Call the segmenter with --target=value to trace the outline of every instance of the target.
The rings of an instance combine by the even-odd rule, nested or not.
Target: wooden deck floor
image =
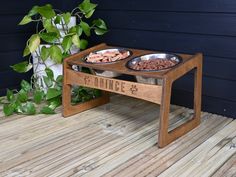
[[[14,177],[44,177],[49,176],[53,177],[60,176],[64,177],[71,176],[75,177],[79,176],[90,177],[104,176],[127,177],[135,176],[139,177],[148,176],[177,177],[212,176],[216,177],[229,176],[236,176],[236,120],[220,116],[207,113],[202,113],[202,122],[200,126],[171,144],[164,148],[160,149],[156,146],[157,141],[158,117],[159,107],[151,103],[122,96],[113,96],[109,104],[81,113],[66,119],[62,118],[60,114],[48,116],[41,115],[37,116],[17,116],[6,118],[0,112],[0,176]],[[192,111],[182,107],[172,106],[170,117],[171,117],[170,128],[173,128],[178,125],[187,120]]]

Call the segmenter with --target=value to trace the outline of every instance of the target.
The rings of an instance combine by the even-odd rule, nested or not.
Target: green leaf
[[[58,75],[56,79],[57,85],[61,87],[62,87],[63,77],[62,75]]]
[[[81,27],[86,35],[86,36],[90,36],[91,35],[90,30],[90,26],[85,22],[81,21],[80,24]]]
[[[27,44],[23,52],[23,57],[24,57],[30,54],[30,50],[29,49]]]
[[[52,45],[50,48],[50,55],[51,59],[57,63],[62,63],[62,53],[61,49],[57,46],[56,45]]]
[[[61,16],[57,15],[54,21],[54,24],[59,24],[61,21]]]
[[[22,103],[18,100],[17,101],[16,99],[14,103],[12,103],[15,109],[15,112],[18,112],[16,113],[21,112],[20,108]]]
[[[40,38],[44,40],[45,42],[52,43],[56,42],[58,38],[57,39],[58,34],[55,32],[50,32],[46,33],[41,33],[39,34]]]
[[[93,14],[95,10],[94,8],[93,10],[92,10],[85,14],[86,19],[87,18],[90,18]]]
[[[62,42],[62,46],[64,50],[64,52],[68,52],[72,45],[72,40],[71,36],[65,36]]]
[[[54,88],[59,89],[57,90],[62,90],[62,86],[63,82],[62,84],[63,80],[63,76],[62,75],[58,75],[60,76],[57,76],[56,81]]]
[[[20,108],[22,112],[23,113],[27,115],[34,115],[36,113],[36,109],[34,104],[31,102],[25,102],[27,103],[23,103]]]
[[[69,30],[69,34],[72,35],[76,34],[77,33],[76,28],[75,26],[71,27]]]
[[[62,16],[66,25],[68,25],[70,21],[71,15],[71,13],[67,12],[65,13],[63,13]]]
[[[17,97],[17,99],[21,102],[26,102],[28,99],[28,95],[26,91],[22,89],[18,92]]]
[[[46,4],[48,5],[38,7],[37,10],[39,14],[47,19],[51,19],[52,18],[56,15],[54,10],[53,10],[51,5],[50,4]]]
[[[44,61],[49,58],[50,52],[50,48],[48,48],[44,46],[41,48],[41,59]]]
[[[54,88],[49,88],[46,95],[46,100],[48,100],[56,97],[61,95],[62,94],[61,90],[58,90]]]
[[[52,25],[51,19],[43,19],[43,26],[47,31],[51,31],[49,30],[51,27],[55,27]]]
[[[54,26],[53,25],[51,21],[51,19],[43,19],[43,26],[47,31],[48,32],[53,32],[57,33],[57,37],[60,36],[59,30]]]
[[[64,59],[70,56],[70,54],[63,52],[62,57]]]
[[[34,93],[34,101],[36,104],[40,104],[42,101],[44,97],[44,92],[41,90],[36,90]]]
[[[40,113],[45,114],[55,114],[55,111],[49,107],[47,106],[46,106],[42,107],[42,109],[40,111]]]
[[[12,90],[7,89],[7,93],[6,97],[7,95],[7,100],[11,102],[14,100],[14,94]]]
[[[102,19],[99,18],[99,19],[94,20],[92,23],[92,24],[101,29],[103,29],[107,30],[107,27],[105,23]]]
[[[102,94],[101,90],[95,89],[93,89],[93,94],[96,98],[101,96]]]
[[[53,86],[53,82],[49,77],[45,76],[43,76],[44,83],[45,83],[48,88],[52,87]]]
[[[29,23],[33,20],[32,19],[30,16],[27,15],[25,16],[24,17],[20,22],[19,25],[24,25]]]
[[[30,37],[28,46],[31,53],[35,52],[38,47],[40,44],[40,38],[39,34],[34,34]]]
[[[46,68],[45,71],[48,77],[52,80],[54,80],[54,75],[53,71],[49,68]]]
[[[58,75],[56,79],[56,82],[62,83],[63,79],[63,76],[62,75]]]
[[[31,89],[31,84],[28,82],[24,80],[22,80],[20,86],[21,84],[21,89],[22,89],[27,92],[29,92]]]
[[[13,114],[14,112],[14,106],[11,104],[4,104],[3,109],[3,113],[4,111],[5,116],[9,116]]]
[[[90,0],[84,0],[79,6],[79,8],[83,14],[87,14],[88,13],[94,9],[96,8],[97,4],[91,3]]]
[[[77,34],[72,36],[72,40],[73,44],[79,48],[80,48],[80,40],[78,35]]]
[[[27,72],[32,68],[32,64],[27,62],[28,61],[24,61],[24,62],[19,63],[12,66],[10,66],[13,70],[19,73],[23,73]]]
[[[40,6],[33,6],[31,10],[28,12],[28,16],[30,16],[30,17],[37,14],[38,12],[38,7]]]
[[[88,41],[84,39],[81,39],[80,42],[80,47],[82,50],[87,48],[88,44]]]
[[[78,36],[82,36],[81,35],[83,31],[82,27],[78,25],[76,25],[75,28],[76,28],[76,32]]]
[[[106,33],[107,31],[108,30],[98,28],[94,28],[96,29],[94,30],[97,35],[102,35]]]
[[[49,102],[48,105],[48,106],[53,110],[62,104],[62,102],[61,95],[58,96],[47,101]]]

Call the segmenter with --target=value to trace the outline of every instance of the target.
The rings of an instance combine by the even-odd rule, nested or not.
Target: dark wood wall
[[[236,1],[232,0],[178,0],[149,0],[145,1],[141,0],[121,0],[117,1],[101,0],[97,1],[99,10],[96,12],[96,16],[104,19],[108,24],[110,30],[108,34],[102,38],[98,38],[94,37],[95,41],[90,41],[95,44],[104,41],[109,44],[122,46],[148,49],[171,52],[190,53],[202,52],[204,54],[203,81],[203,110],[229,116],[236,117],[236,24]],[[189,74],[184,78],[175,83],[174,85],[172,102],[181,105],[192,106],[192,86],[193,84],[192,79],[193,75]],[[78,1],[72,1],[67,6],[73,6]]]
[[[202,52],[204,54],[203,91],[203,110],[228,116],[236,117],[236,76],[236,1],[232,0],[190,0],[182,0],[178,1],[174,0],[150,0],[146,1],[136,0],[121,0],[117,1],[103,0],[95,0],[99,5],[95,15],[104,19],[107,22],[110,32],[103,37],[91,36],[90,45],[94,45],[101,42],[105,42],[112,45],[149,49],[169,52],[190,53]],[[14,73],[8,66],[18,61],[22,60],[21,54],[27,37],[31,34],[33,27],[17,27],[17,24],[27,10],[32,6],[33,2],[29,0],[23,2],[12,0],[6,3],[7,7],[0,7],[0,21],[8,26],[4,28],[0,28],[1,47],[0,48],[0,57],[2,61],[0,65],[0,94],[3,94],[6,87],[17,87],[20,81],[24,76]],[[176,104],[188,106],[192,106],[192,84],[191,80],[193,76],[190,74],[174,84],[172,101]],[[73,0],[60,2],[55,0],[53,1],[47,1],[59,8],[70,10],[77,5],[79,1]],[[41,0],[40,3],[47,2]]]

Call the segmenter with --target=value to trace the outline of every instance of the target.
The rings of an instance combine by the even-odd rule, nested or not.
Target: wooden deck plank
[[[108,170],[112,167],[110,162],[106,159],[112,158],[110,157],[115,155],[113,154],[124,154],[126,158],[131,156],[134,154],[132,153],[125,154],[125,148],[126,150],[126,147],[122,149],[123,145],[126,145],[128,148],[129,149],[130,147],[123,143],[124,144],[120,144],[119,147],[115,147],[115,151],[118,151],[116,152],[109,151],[109,153],[104,153],[98,157],[96,157],[96,168],[98,170],[97,168],[99,167],[99,168],[103,169]],[[151,122],[151,125],[155,127],[148,127],[148,129],[152,130],[154,133],[155,135],[157,127],[155,125],[156,120],[154,120],[155,122]],[[109,168],[108,167],[107,165],[103,165],[100,167],[99,166],[102,162],[103,161],[105,161],[109,163]],[[75,172],[72,171],[69,171],[62,175],[65,175],[63,176],[71,175]],[[154,137],[153,140],[154,142],[151,142],[152,145],[156,143],[153,143],[156,142],[157,138],[158,137]],[[129,144],[136,139],[133,138],[128,141]],[[140,131],[139,129],[139,133],[142,132],[142,128],[143,129],[147,126],[140,126],[142,127]],[[100,174],[97,171],[92,173],[96,173],[96,175]],[[136,141],[130,146],[133,147],[136,142]],[[117,166],[118,165],[117,163],[113,163],[113,165]],[[80,169],[80,166],[75,167],[78,169]],[[173,119],[173,115],[172,114],[171,119]],[[101,171],[101,173],[106,173],[103,171]],[[146,113],[145,116],[149,117],[148,116]],[[145,146],[145,148],[148,148],[148,146]],[[135,146],[136,150],[138,147]],[[119,158],[119,156],[115,156],[118,158]],[[124,162],[124,159],[120,159],[123,160]],[[92,176],[94,175],[89,174]],[[158,123],[156,124],[157,126],[158,124]],[[136,153],[138,152],[133,152]],[[73,174],[76,175],[78,174]],[[155,119],[155,117],[153,118]],[[176,120],[178,120],[177,118]],[[107,156],[108,155],[110,156]],[[100,160],[101,159],[101,162]]]
[[[64,138],[68,140],[67,133],[70,137],[74,135],[68,133],[75,131],[75,133],[80,133],[76,131],[78,131],[86,127],[86,126],[91,128],[89,129],[93,129],[99,122],[103,124],[100,126],[104,126],[107,124],[111,124],[113,120],[109,120],[109,116],[117,114],[120,115],[124,114],[122,112],[127,110],[126,106],[123,107],[126,109],[120,108],[119,110],[120,112],[117,112],[111,109],[111,110],[110,114],[105,115],[101,114],[102,115],[94,114],[103,111],[97,109],[93,111],[90,111],[91,115],[90,114],[86,114],[82,116],[75,120],[75,119],[71,118],[71,120],[67,119],[60,119],[68,122],[68,124],[58,123],[58,118],[56,117],[54,124],[60,127],[62,127],[65,129],[52,129],[52,132],[48,132],[45,130],[43,130],[47,133],[41,134],[42,132],[36,133],[38,134],[33,134],[33,136],[29,137],[30,142],[24,141],[20,141],[20,144],[17,144],[17,141],[14,141],[15,146],[11,146],[11,149],[7,150],[8,149],[4,149],[2,150],[6,150],[2,152],[5,155],[0,158],[3,159],[7,157],[12,158],[14,157],[14,153],[21,155],[21,153],[25,154],[25,155],[29,153],[32,158],[32,156],[31,151],[35,151],[38,149],[33,148],[31,147],[35,147],[37,148],[41,145],[44,144],[48,148],[49,143],[45,143],[43,142],[48,142],[52,144],[54,144],[57,139],[57,137],[63,136]],[[107,119],[110,121],[106,122],[103,121]],[[138,105],[143,106],[143,103]],[[113,107],[117,109],[116,105]],[[132,105],[132,102],[130,102],[130,105]],[[114,118],[113,122],[116,122]],[[30,147],[30,150],[26,149]],[[86,130],[89,131],[91,130]]]
[[[158,175],[167,168],[183,157],[200,144],[209,138],[213,134],[218,131],[232,120],[226,120],[215,116],[211,116],[207,115],[203,116],[203,123],[198,127],[186,135],[182,137],[177,141],[174,142],[163,149],[160,149],[156,147],[153,147],[146,151],[145,151],[138,156],[125,163],[120,167],[109,173],[105,176],[121,176],[119,177],[126,176],[145,176],[149,174],[154,171]]]
[[[188,176],[192,175],[201,176],[203,175],[208,176],[213,175],[214,172],[224,163],[236,152],[236,148],[230,148],[230,144],[232,140],[235,140],[236,132],[236,121],[232,121],[229,125],[226,126],[221,130],[211,137],[198,147],[189,153],[188,155],[181,159],[176,163],[160,175],[160,177],[169,176],[175,176],[177,177],[181,175],[182,176]]]
[[[13,147],[12,144],[16,146],[18,149],[21,143],[25,145],[28,141],[28,140],[32,141],[33,140],[41,137],[42,136],[46,136],[51,133],[59,131],[59,132],[63,131],[60,129],[65,129],[69,127],[70,127],[69,131],[72,128],[77,128],[77,124],[83,125],[86,126],[90,124],[91,122],[95,124],[98,120],[101,121],[114,114],[118,114],[118,112],[114,110],[118,108],[118,106],[113,106],[114,108],[109,111],[109,114],[103,115],[103,110],[102,108],[98,108],[90,111],[85,114],[81,114],[78,118],[78,115],[70,120],[66,119],[60,119],[61,115],[57,115],[51,116],[51,123],[49,122],[41,122],[40,126],[38,124],[39,128],[35,127],[28,129],[27,128],[20,133],[20,132],[15,133],[13,137],[12,137],[7,140],[11,143],[10,145],[9,142],[1,141],[1,142],[5,144],[0,144],[1,148],[8,147],[10,146]],[[122,111],[126,112],[129,108],[128,108],[124,106],[120,110],[119,114],[123,114]],[[12,130],[7,130],[10,131],[14,131]],[[44,129],[41,128],[44,127]]]
[[[195,129],[164,148],[160,149],[156,146],[157,140],[157,131],[159,123],[158,117],[159,113],[159,106],[154,104],[139,100],[122,96],[113,96],[110,103],[81,113],[73,116],[67,119],[62,118],[60,114],[45,116],[41,115],[20,117],[16,116],[0,119],[0,176],[13,177],[25,176],[29,177],[48,176],[52,177],[61,176],[65,177],[70,176],[74,177],[81,176],[90,177],[106,176],[124,177],[137,176],[164,176],[168,175],[173,176],[186,176],[194,174],[196,176],[202,175],[207,176],[214,174],[216,177],[225,174],[233,176],[235,169],[235,151],[234,144],[236,133],[232,130],[236,128],[236,123],[231,119],[220,116],[207,113],[202,114],[203,119],[201,125]],[[170,125],[169,129],[173,129],[189,119],[193,112],[189,109],[177,106],[171,106]],[[225,173],[224,169],[228,169],[229,173]],[[199,161],[203,164],[199,166]]]
[[[235,177],[236,175],[236,152],[231,158],[216,171],[212,176],[213,177],[223,177],[221,176],[228,177]],[[232,146],[231,148],[236,148]]]
[[[8,123],[4,125],[0,125],[0,135],[2,136],[6,134],[8,135],[10,135],[5,132],[7,131],[16,130],[11,132],[15,133],[15,134],[23,130],[27,130],[25,129],[30,128],[32,129],[32,126],[36,126],[41,123],[41,124],[45,125],[47,124],[42,124],[47,122],[45,121],[50,121],[46,123],[49,123],[54,121],[56,120],[51,116],[55,116],[59,118],[61,117],[61,114],[57,114],[59,115],[54,115],[50,116],[46,115],[28,116],[24,116],[26,117],[23,119],[16,120],[9,122]],[[82,117],[87,114],[91,114],[93,113],[93,110],[83,112],[79,115],[79,117],[81,116]],[[121,104],[128,105],[127,103],[125,104],[125,103],[129,99],[125,98],[121,100],[120,99]],[[66,119],[57,119],[56,121],[66,121]],[[113,97],[114,100],[119,99],[119,96],[115,97]],[[103,107],[99,107],[100,109],[98,110],[96,108],[96,112],[97,111],[101,110],[101,108],[105,108]],[[137,100],[137,104],[140,103],[141,103],[140,100]],[[134,106],[135,102],[131,102],[132,106]],[[76,116],[71,116],[74,117],[78,117],[78,115],[74,115]],[[10,119],[11,119],[11,117],[7,118]],[[14,114],[13,118],[15,116]],[[115,105],[114,102],[113,104]],[[0,121],[1,123],[1,118]],[[90,112],[92,111],[92,113]]]
[[[97,165],[99,165],[93,171],[89,172],[84,175],[86,177],[93,176],[95,175],[102,176],[111,170],[115,168],[128,160],[133,157],[139,154],[143,151],[153,146],[148,146],[144,143],[142,144],[141,145],[141,148],[143,145],[144,149],[139,149],[140,147],[139,147],[134,144],[133,145],[132,147],[126,150],[124,149],[123,149],[115,154],[117,154],[115,157],[114,154],[99,161],[98,161]],[[178,122],[177,119],[178,121],[178,117],[174,117],[174,118],[176,121],[177,122],[174,122],[172,121],[172,126],[175,127],[181,122]],[[155,135],[156,134],[156,130],[154,130]],[[157,139],[155,136],[155,143]],[[74,176],[77,176],[77,174],[74,174]],[[184,121],[184,120],[185,119],[181,120]],[[174,119],[170,119],[172,120]]]
[[[65,153],[66,157],[63,157],[63,156],[62,151],[61,153],[60,151],[60,155],[63,160],[67,160],[65,158],[68,158],[68,155],[68,154],[72,154],[73,156],[74,151],[73,153],[70,152],[71,148],[67,151],[69,152],[64,152],[63,153]],[[76,155],[80,155],[83,151],[81,149],[81,145],[77,147],[76,152]],[[52,163],[53,163],[52,165],[56,165],[54,164],[59,163],[60,165],[61,161],[60,163],[56,157],[57,162],[56,163],[53,161],[49,162],[51,163],[49,164],[48,163],[47,166],[48,169],[48,166],[49,165]],[[105,139],[104,142],[100,141],[99,143],[106,143],[108,141],[112,141],[110,140],[114,139],[114,137],[111,139]],[[87,149],[93,147],[91,146],[86,148],[87,152],[89,149]],[[110,132],[113,134],[114,134],[114,132]],[[43,166],[39,167],[42,168],[43,168]],[[119,124],[116,125],[119,126]],[[119,133],[118,136],[120,136]],[[71,158],[73,157],[69,157],[70,158]],[[45,162],[44,165],[45,167]],[[97,143],[96,145],[98,145]]]
[[[99,155],[103,154],[106,149],[109,153],[112,149],[113,148],[117,148],[121,146],[122,146],[123,143],[129,144],[130,141],[138,139],[142,137],[142,133],[141,135],[139,134],[143,132],[139,130],[141,129],[140,128],[136,129],[133,133],[132,130],[129,135],[128,133],[128,136],[121,137],[120,139],[116,139],[113,141],[103,146],[93,150],[90,152],[89,153],[93,154],[89,156],[88,155],[88,159],[82,159],[82,157],[80,157],[81,159],[82,160],[78,161],[78,158],[71,162],[68,162],[72,164],[72,168],[73,167],[77,164],[79,166],[80,164],[85,162],[91,159],[95,154]],[[135,118],[136,120],[136,122],[132,122],[134,123],[133,126],[140,127],[144,128],[143,127],[142,125],[139,125],[137,121],[139,118]],[[146,130],[146,131],[150,129],[150,131],[154,131],[148,127],[142,131]],[[61,170],[64,171],[67,169],[64,169],[64,165],[63,165]],[[59,171],[58,166],[56,167],[57,171]],[[155,124],[151,123],[153,127]],[[142,117],[143,116],[139,114],[140,117]],[[124,122],[124,126],[126,123],[127,122]],[[56,164],[54,163],[53,165],[55,166]],[[141,112],[143,111],[141,108]],[[128,118],[126,121],[129,120]],[[152,112],[155,113],[157,112]],[[63,160],[65,160],[64,158]],[[62,163],[61,161],[60,163]],[[145,117],[145,114],[144,115]],[[60,167],[60,164],[59,165]],[[71,169],[71,166],[70,167]]]

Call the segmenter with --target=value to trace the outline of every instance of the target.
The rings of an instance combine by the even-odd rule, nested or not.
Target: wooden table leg
[[[159,134],[158,143],[159,147],[163,147],[169,143],[168,124],[169,126],[169,114],[170,106],[171,92],[172,82],[171,84],[170,80],[164,79],[163,82],[162,99],[162,101],[160,107],[160,119],[159,130]]]
[[[167,145],[181,136],[185,134],[196,127],[200,124],[201,112],[201,98],[202,78],[202,59],[203,58],[199,57],[199,60],[194,68],[194,113],[193,118],[173,130],[169,131],[168,133],[169,117],[170,104],[171,94],[172,83],[173,81],[169,78],[165,78],[163,84],[162,101],[160,107],[160,123],[159,134],[158,145],[159,147],[163,147]]]
[[[80,103],[76,105],[71,105],[71,101],[70,103],[71,98],[68,98],[71,97],[71,91],[69,90],[69,86],[64,86],[63,95],[63,112],[62,110],[63,117],[66,117],[79,113],[90,109],[107,103],[109,102],[109,93],[104,91],[102,91],[102,96],[99,97],[82,103]],[[67,97],[68,95],[69,97]]]
[[[88,101],[83,103],[79,103],[78,105],[72,105],[71,102],[71,85],[67,83],[69,77],[67,70],[71,70],[70,66],[68,65],[66,61],[64,61],[63,70],[64,79],[63,83],[63,87],[62,102],[63,108],[62,113],[63,117],[67,117],[78,113],[95,107],[105,104],[109,102],[109,93],[105,91],[102,91],[102,96],[99,97]]]

